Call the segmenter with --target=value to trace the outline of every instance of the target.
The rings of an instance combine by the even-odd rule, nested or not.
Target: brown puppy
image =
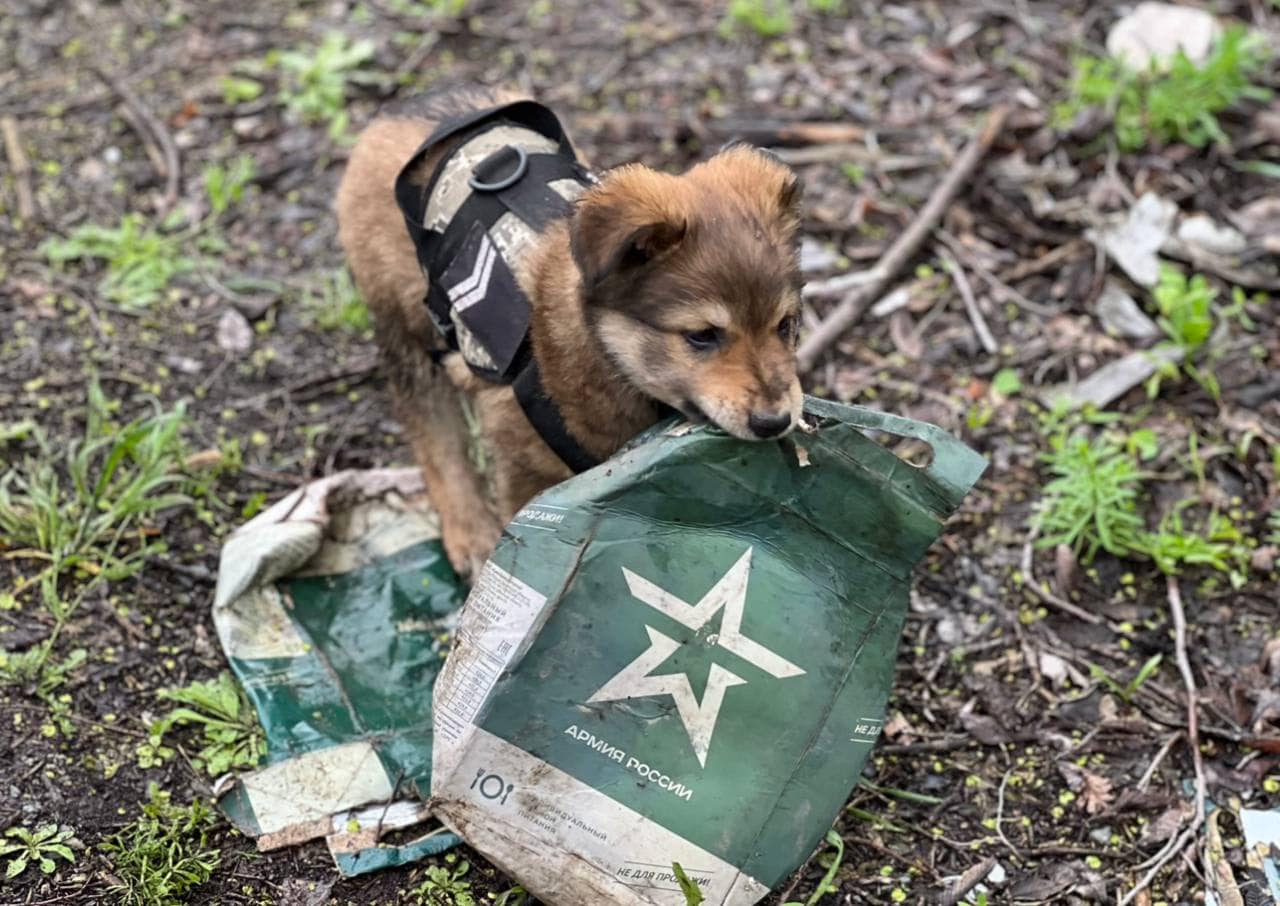
[[[781,437],[800,420],[802,400],[794,356],[800,302],[797,248],[801,186],[792,171],[762,151],[735,145],[677,177],[634,164],[608,172],[578,198],[569,217],[550,223],[522,256],[515,275],[530,305],[529,338],[546,393],[559,407],[565,428],[586,452],[602,460],[659,417],[659,402],[743,439]],[[534,495],[572,474],[526,419],[510,387],[477,378],[457,351],[432,362],[442,343],[424,304],[427,285],[392,191],[398,174],[439,120],[518,99],[505,93],[474,89],[439,95],[372,122],[356,143],[337,195],[339,236],[358,287],[374,316],[377,338],[388,369],[396,412],[406,429],[441,521],[444,546],[454,568],[469,576],[488,558],[504,524]],[[489,488],[469,456],[471,434],[464,406],[478,426]],[[450,149],[448,142],[421,162],[411,181],[423,187]]]

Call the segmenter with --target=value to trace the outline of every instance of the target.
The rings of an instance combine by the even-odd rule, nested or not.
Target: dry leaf
[[[911,733],[912,729],[910,722],[899,712],[896,712],[884,725],[882,732],[883,736],[889,739],[896,739],[901,736]]]
[[[1083,785],[1080,795],[1080,804],[1088,814],[1095,815],[1105,810],[1115,798],[1111,781],[1106,777],[1083,769]]]
[[[1147,825],[1139,841],[1144,844],[1159,843],[1166,841],[1180,830],[1184,820],[1192,811],[1189,805],[1185,803],[1180,803],[1167,809]]]

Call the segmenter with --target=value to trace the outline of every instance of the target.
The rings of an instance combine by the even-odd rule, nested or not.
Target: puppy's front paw
[[[473,581],[491,554],[501,534],[502,527],[496,518],[486,514],[482,517],[473,517],[461,522],[444,525],[442,539],[446,555],[458,576],[468,582]]]

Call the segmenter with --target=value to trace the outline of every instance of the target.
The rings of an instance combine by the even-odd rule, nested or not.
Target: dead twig
[[[880,296],[889,283],[914,255],[920,246],[941,220],[942,216],[976,169],[1002,130],[1010,111],[1009,106],[999,106],[992,110],[982,128],[956,159],[946,176],[938,185],[907,230],[893,243],[867,275],[865,284],[859,286],[834,309],[819,326],[801,345],[797,354],[800,367],[804,370],[811,368],[818,357],[858,320],[871,301]]]
[[[1032,535],[1024,544],[1021,561],[1021,569],[1024,579],[1024,584],[1042,603],[1094,625],[1099,625],[1105,622],[1102,618],[1040,587],[1033,570],[1033,545],[1038,532],[1033,531]]]
[[[171,210],[179,198],[181,178],[181,164],[179,150],[168,128],[141,100],[139,96],[121,80],[95,65],[92,70],[101,81],[113,90],[141,125],[140,131],[145,141],[148,137],[160,147],[163,156],[164,172],[159,174],[165,179],[165,190],[160,202],[161,213]]]
[[[962,267],[948,250],[940,247],[939,254],[944,266],[953,278],[964,304],[975,333],[984,350],[990,355],[995,355],[998,351],[999,347],[977,303],[972,289]]]
[[[955,236],[943,229],[939,229],[935,234],[964,265],[986,283],[992,291],[1026,311],[1043,316],[1050,317],[1058,313],[1058,309],[1032,301],[1019,291],[1003,281],[985,267],[971,251]]]
[[[1019,851],[1005,834],[1002,828],[1003,815],[1006,786],[1013,770],[1012,768],[1004,774],[998,792],[997,813],[995,819],[995,829],[1000,839],[1015,857],[1019,857]]]
[[[964,872],[940,898],[940,906],[954,906],[978,884],[990,874],[996,863],[995,856],[990,856],[977,863]]]
[[[1167,755],[1181,734],[1172,733],[1156,754],[1140,779],[1136,787],[1139,792],[1145,792],[1159,766]]]
[[[1120,900],[1118,906],[1126,906],[1151,884],[1158,872],[1178,855],[1199,834],[1205,818],[1207,793],[1205,773],[1201,753],[1198,714],[1197,687],[1187,654],[1186,619],[1178,583],[1176,577],[1170,576],[1166,578],[1167,598],[1175,630],[1175,655],[1186,693],[1187,721],[1186,740],[1192,756],[1195,778],[1195,813],[1190,824],[1180,835],[1171,838],[1156,856],[1138,867],[1149,869],[1136,886]]]
[[[24,222],[29,222],[36,214],[35,200],[30,180],[30,166],[23,149],[17,119],[12,116],[4,116],[0,121],[0,129],[3,133],[3,139],[16,190],[19,215]]]
[[[997,276],[1000,281],[1011,284],[1027,277],[1039,274],[1053,269],[1090,248],[1085,240],[1075,240],[1059,246],[1031,261],[1015,265]]]

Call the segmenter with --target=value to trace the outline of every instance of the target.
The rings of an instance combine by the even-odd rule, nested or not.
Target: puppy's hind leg
[[[382,344],[389,370],[395,414],[405,428],[416,459],[422,471],[430,500],[440,516],[443,546],[455,571],[465,579],[473,579],[494,548],[503,528],[486,499],[484,485],[469,456],[469,430],[464,416],[462,394],[450,381],[442,367],[432,362],[426,351],[404,338]]]

